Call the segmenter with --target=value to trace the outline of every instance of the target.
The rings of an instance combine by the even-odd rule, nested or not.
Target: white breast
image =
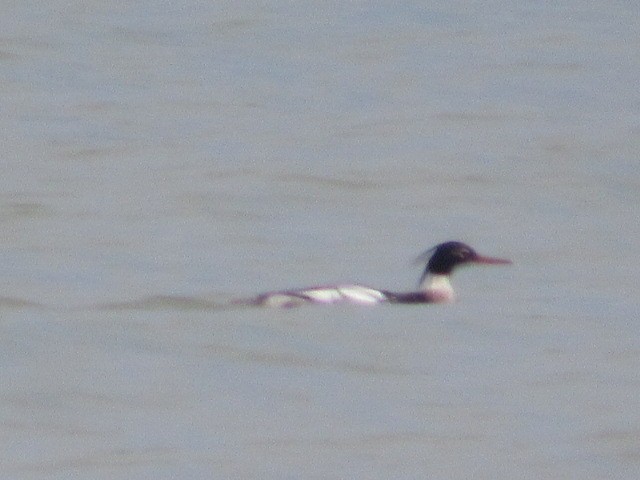
[[[434,301],[441,302],[453,302],[455,299],[455,295],[449,279],[449,275],[433,274],[428,274],[420,284],[420,289],[428,293],[428,294]]]

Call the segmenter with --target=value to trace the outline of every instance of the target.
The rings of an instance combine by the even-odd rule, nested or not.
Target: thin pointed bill
[[[492,264],[496,265],[503,264],[512,264],[511,260],[492,257],[490,257],[478,255],[473,259],[473,263],[486,264]]]

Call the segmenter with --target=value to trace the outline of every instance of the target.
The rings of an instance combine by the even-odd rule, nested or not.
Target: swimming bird
[[[425,269],[420,279],[418,289],[414,291],[397,293],[386,290],[379,290],[364,285],[350,284],[319,286],[307,288],[267,292],[247,301],[233,302],[260,306],[281,307],[293,307],[309,303],[316,304],[348,303],[362,305],[369,305],[383,303],[415,304],[426,303],[448,303],[454,301],[455,295],[450,282],[450,276],[456,267],[466,264],[511,264],[511,260],[484,256],[479,254],[469,246],[459,241],[450,241],[440,244],[426,251],[417,258],[421,262],[427,261]]]

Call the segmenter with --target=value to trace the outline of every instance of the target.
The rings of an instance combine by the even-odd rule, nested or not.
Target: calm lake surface
[[[1,130],[0,227],[0,427],[4,445],[0,463],[3,478],[20,479],[596,479],[637,479],[640,471],[640,47],[640,8],[632,2],[377,2],[73,2],[55,0],[41,4],[8,2],[0,19],[0,124]],[[411,261],[424,249],[451,239],[463,240],[485,254],[512,258],[514,266],[461,269],[454,279],[459,301],[452,305],[304,308],[289,310],[226,307],[227,301],[268,290],[347,281],[396,290],[412,290],[421,272]]]

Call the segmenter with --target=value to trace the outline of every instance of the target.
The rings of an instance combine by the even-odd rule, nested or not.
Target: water
[[[0,463],[4,478],[532,478],[636,478],[640,467],[640,344],[638,275],[640,182],[636,159],[640,141],[638,8],[624,1],[603,5],[489,2],[308,4],[215,2],[104,4],[55,2],[37,6],[14,2],[0,19],[0,124],[2,128],[0,325],[2,454]],[[463,270],[453,279],[460,300],[455,305],[305,308],[288,311],[223,307],[227,300],[268,290],[347,280],[397,290],[413,288],[421,271],[410,260],[424,249],[449,238],[466,241],[485,254],[512,258],[514,266]]]

